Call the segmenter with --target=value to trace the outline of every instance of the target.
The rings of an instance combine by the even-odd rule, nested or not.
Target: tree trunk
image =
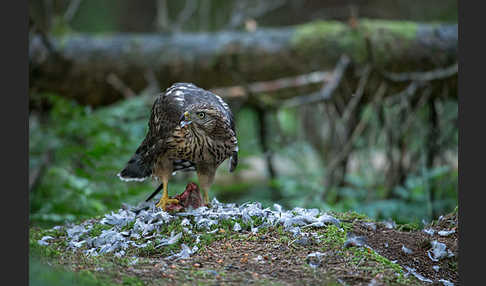
[[[161,88],[165,88],[175,82],[192,82],[205,88],[235,85],[235,70],[239,78],[249,82],[275,79],[334,67],[341,54],[347,54],[356,65],[371,60],[375,66],[389,71],[404,72],[441,68],[456,62],[458,38],[457,25],[422,24],[398,21],[362,20],[355,27],[339,22],[316,22],[297,26],[274,29],[261,29],[251,32],[181,33],[172,35],[158,34],[72,35],[50,39],[55,52],[46,49],[46,41],[37,36],[32,37],[29,48],[30,69],[29,78],[32,91],[50,91],[74,98],[82,103],[94,106],[111,103],[124,96],[106,79],[113,75],[136,93],[148,86],[147,73],[153,73]]]

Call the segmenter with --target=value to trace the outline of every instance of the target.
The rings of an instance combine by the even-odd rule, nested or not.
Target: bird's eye
[[[206,115],[204,112],[197,112],[196,114],[200,119],[204,119]]]

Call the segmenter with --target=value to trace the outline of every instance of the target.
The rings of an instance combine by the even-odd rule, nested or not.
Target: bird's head
[[[213,107],[205,105],[193,105],[188,108],[183,113],[180,119],[180,124],[181,128],[191,128],[194,130],[199,132],[202,131],[208,135],[214,132],[217,127],[219,122],[223,120],[221,112],[217,109]]]

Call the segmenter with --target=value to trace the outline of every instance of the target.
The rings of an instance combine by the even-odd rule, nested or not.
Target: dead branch
[[[108,75],[106,80],[109,83],[117,90],[126,98],[128,98],[136,96],[136,95],[129,87],[125,85],[121,79],[114,74],[112,73]]]
[[[198,3],[196,0],[185,0],[185,5],[183,9],[179,14],[173,26],[172,31],[174,32],[178,32],[180,31],[183,24],[188,21],[191,16],[195,13],[197,9]]]
[[[357,139],[361,134],[364,130],[367,124],[369,119],[362,116],[358,124],[357,124],[348,140],[337,156],[336,155],[328,166],[327,169],[332,171],[334,169],[340,164],[342,160],[348,156],[352,149],[352,147]],[[377,104],[382,101],[385,94],[385,88],[379,90],[374,96],[373,101]]]
[[[312,84],[324,82],[330,82],[332,79],[332,73],[328,71],[316,71],[308,74],[300,75],[293,77],[287,77],[269,81],[265,81],[250,83],[245,87],[240,85],[236,86],[213,88],[211,91],[225,98],[236,97],[246,97],[250,93],[254,94],[275,92],[282,89],[299,87]]]
[[[167,30],[169,26],[169,22],[167,4],[167,0],[157,0],[156,17],[156,25],[159,30],[164,31],[162,30]]]
[[[439,69],[423,72],[398,73],[386,72],[387,71],[382,72],[383,76],[387,79],[397,82],[416,81],[429,81],[442,79],[447,78],[454,75],[458,73],[458,62],[446,68]]]
[[[251,1],[245,0],[239,0],[241,1],[236,1],[227,27],[230,29],[235,29],[241,26],[246,20],[250,18],[254,19],[264,15],[286,4],[286,0],[270,1],[256,1],[256,3],[251,3]],[[256,4],[256,6],[252,8],[252,4]]]
[[[418,103],[417,104],[408,116],[407,119],[402,126],[400,134],[401,134],[401,136],[405,135],[409,130],[414,122],[416,121],[418,116],[417,116],[419,109],[423,107],[427,102],[432,93],[430,89],[431,88],[426,88],[423,93],[423,94],[420,98]]]
[[[354,93],[352,98],[344,111],[342,118],[344,122],[348,121],[351,115],[351,114],[356,108],[364,93],[364,89],[368,81],[369,76],[371,71],[371,69],[370,65],[366,65],[363,71],[363,74],[360,79],[356,92]]]
[[[71,0],[67,9],[63,16],[64,21],[67,23],[71,22],[72,19],[78,10],[81,0]]]
[[[314,103],[322,101],[327,100],[331,97],[335,89],[337,88],[346,69],[350,63],[349,57],[345,55],[342,55],[337,64],[333,72],[332,80],[326,84],[324,84],[320,91],[305,96],[301,96],[287,100],[282,103],[282,107],[294,107],[300,105]]]

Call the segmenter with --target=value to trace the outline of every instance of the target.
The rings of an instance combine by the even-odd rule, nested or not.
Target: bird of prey
[[[204,193],[204,203],[209,204],[208,192],[213,182],[216,170],[223,161],[229,158],[229,171],[232,172],[238,164],[238,148],[233,115],[228,105],[218,95],[189,83],[176,83],[157,96],[152,108],[148,124],[149,128],[145,138],[126,165],[124,169],[118,174],[119,178],[125,181],[142,181],[150,177],[154,177],[162,182],[163,194],[156,206],[166,210],[169,204],[178,203],[177,199],[168,199],[168,182],[173,173],[177,171],[197,171],[199,184]],[[156,191],[149,199],[155,195]]]

